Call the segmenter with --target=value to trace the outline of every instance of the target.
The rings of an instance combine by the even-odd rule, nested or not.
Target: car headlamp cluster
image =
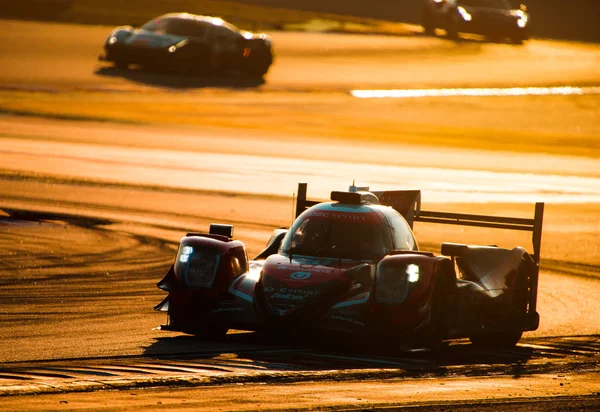
[[[172,45],[168,48],[168,52],[173,53],[179,49],[185,46],[189,41],[186,39],[184,39],[177,43],[173,45]]]
[[[420,279],[420,266],[417,264],[407,264],[409,265],[389,266],[380,266],[377,271],[376,278],[376,299],[377,303],[400,304],[408,297],[409,292]]]
[[[190,287],[209,288],[214,282],[221,258],[220,254],[211,248],[193,247],[189,245],[181,245],[176,262],[175,272],[177,277],[185,284]]]
[[[107,42],[111,45],[115,44],[118,40],[118,38],[117,37],[113,35],[114,36],[110,36]]]
[[[514,10],[513,15],[517,17],[517,23],[518,27],[523,28],[527,25],[528,21],[528,16],[524,11],[520,10]]]
[[[460,6],[457,9],[458,12],[463,19],[464,21],[469,22],[472,20],[472,16],[464,7]]]
[[[418,282],[420,275],[420,269],[418,265],[414,264],[411,264],[407,266],[406,273],[408,275],[408,279],[407,279],[409,283],[414,283]]]
[[[189,260],[190,255],[193,253],[193,247],[189,246],[183,246],[181,252],[179,259],[179,262],[183,263],[187,263]]]

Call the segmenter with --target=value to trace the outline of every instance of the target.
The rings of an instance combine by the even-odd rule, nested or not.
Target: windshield
[[[309,256],[340,258],[359,260],[369,260],[381,258],[392,249],[391,232],[384,230],[387,226],[378,224],[335,220],[306,217],[301,224],[287,234],[282,245],[282,253]]]
[[[166,17],[164,18],[160,18],[150,21],[141,27],[141,29],[154,32],[161,34],[168,34],[186,37],[203,37],[207,30],[208,23],[201,21],[197,21],[193,19],[189,19],[173,17]]]
[[[461,5],[477,7],[493,8],[498,9],[508,10],[512,9],[509,3],[505,0],[460,0],[459,3]]]

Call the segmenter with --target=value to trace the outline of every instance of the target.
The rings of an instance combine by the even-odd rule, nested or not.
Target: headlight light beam
[[[407,266],[406,272],[408,276],[408,282],[413,283],[417,282],[419,280],[420,274],[420,270],[418,265],[414,264],[411,264]]]

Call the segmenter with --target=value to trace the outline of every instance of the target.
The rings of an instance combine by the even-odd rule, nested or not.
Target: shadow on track
[[[452,342],[439,353],[434,354],[423,350],[405,350],[387,345],[354,345],[342,340],[292,340],[278,339],[274,342],[268,335],[253,332],[229,334],[222,341],[212,342],[185,335],[158,338],[151,346],[145,349],[145,356],[157,359],[177,359],[201,363],[207,362],[212,363],[217,362],[225,355],[246,362],[249,367],[253,366],[268,371],[293,371],[305,373],[325,371],[338,371],[344,378],[371,377],[421,377],[506,375],[515,378],[532,374],[570,372],[595,367],[600,346],[600,335],[551,337],[528,340],[512,349],[502,350],[488,350],[478,349],[465,341]]]
[[[136,83],[153,86],[176,89],[190,89],[213,88],[236,89],[241,90],[255,88],[264,84],[265,82],[264,78],[255,78],[232,74],[228,75],[203,76],[197,75],[144,70],[140,68],[136,67],[128,69],[124,69],[112,66],[104,66],[99,68],[94,72],[96,75],[110,77],[121,77]]]

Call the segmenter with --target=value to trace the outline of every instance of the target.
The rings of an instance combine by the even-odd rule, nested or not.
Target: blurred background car
[[[437,27],[445,30],[448,38],[457,40],[460,33],[469,33],[483,35],[491,39],[508,38],[514,44],[521,44],[529,38],[529,16],[524,5],[517,8],[513,7],[507,0],[424,0],[422,20],[422,25],[426,33],[434,34]]]
[[[273,56],[270,38],[265,34],[256,34],[240,29],[218,17],[203,16],[186,13],[170,13],[158,17],[137,28],[130,26],[116,27],[104,42],[104,54],[100,56],[100,60],[111,62],[121,68],[126,68],[130,65],[135,64],[154,69],[185,72],[195,74],[223,74],[234,70],[255,77],[264,77],[273,61]]]

